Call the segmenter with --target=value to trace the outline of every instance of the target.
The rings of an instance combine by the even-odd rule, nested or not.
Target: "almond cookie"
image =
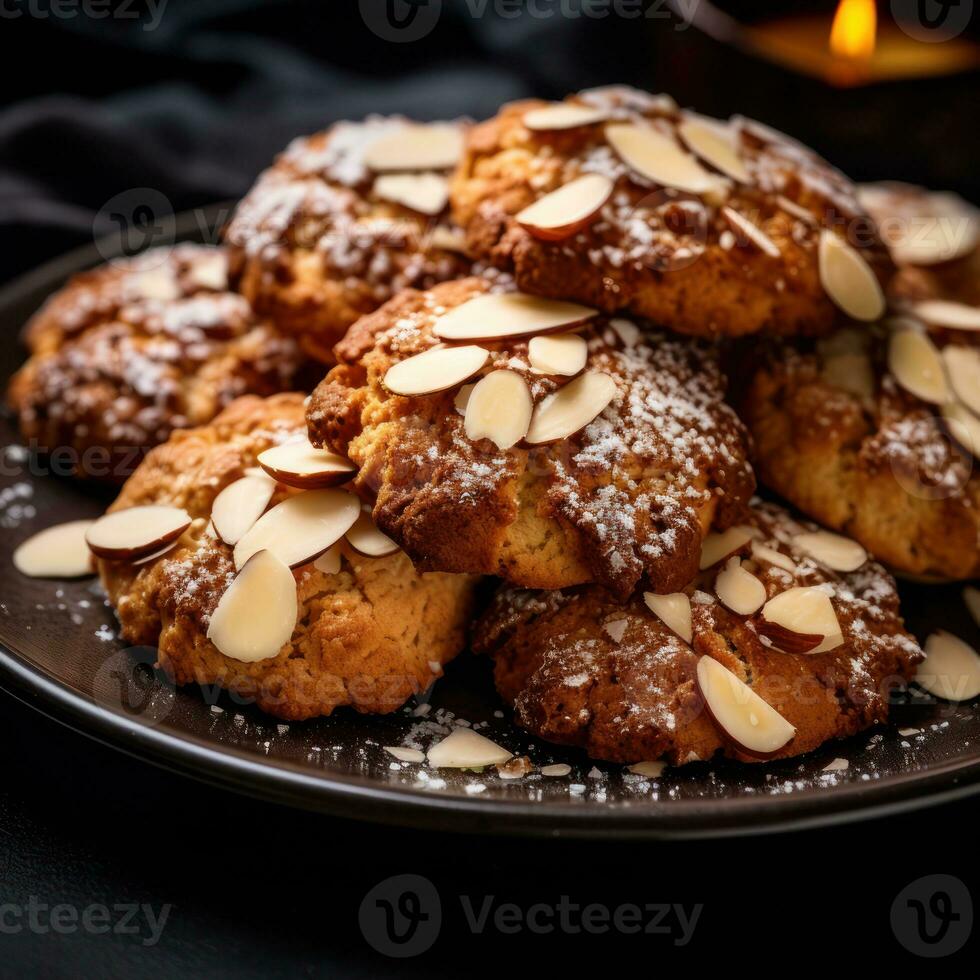
[[[29,323],[24,334],[32,356],[14,377],[7,395],[25,440],[77,475],[120,482],[130,475],[145,451],[166,440],[175,429],[206,423],[234,399],[246,393],[269,394],[294,388],[305,360],[295,343],[255,317],[245,299],[226,290],[227,257],[223,249],[183,244],[172,249],[156,249],[133,259],[116,261],[77,276],[51,298]]]
[[[402,287],[424,287],[471,272],[471,264],[462,251],[462,236],[448,225],[448,173],[461,155],[464,126],[460,123],[415,124],[401,117],[371,117],[362,122],[340,122],[326,131],[294,141],[263,174],[238,207],[225,235],[233,255],[233,274],[253,306],[298,340],[311,355],[332,364],[332,347],[356,318],[377,308]]]
[[[725,123],[680,110],[671,98],[615,87],[585,91],[560,103],[525,101],[506,105],[496,117],[470,130],[466,152],[452,185],[453,216],[465,230],[472,253],[514,273],[519,289],[546,296],[576,300],[606,311],[626,310],[686,334],[738,336],[763,330],[783,334],[821,334],[832,328],[844,312],[863,320],[875,320],[883,311],[882,288],[892,268],[887,252],[855,197],[853,184],[802,144],[751,120],[737,117]]]
[[[283,394],[264,400],[248,396],[235,402],[208,426],[176,433],[169,442],[150,453],[109,511],[113,515],[133,514],[136,536],[147,523],[134,508],[167,506],[184,510],[190,525],[164,555],[137,560],[99,560],[101,578],[119,618],[123,640],[133,644],[158,646],[158,665],[177,683],[219,685],[277,717],[293,720],[328,714],[346,704],[361,712],[390,712],[431,683],[446,662],[463,648],[475,579],[465,576],[415,573],[408,559],[361,518],[324,554],[287,560],[279,550],[304,533],[287,521],[278,523],[274,542],[236,568],[242,545],[284,502],[301,500],[304,493],[255,471],[257,459],[265,451],[303,438],[303,395]],[[261,650],[254,646],[285,615],[283,640]],[[346,490],[320,491],[347,498]],[[219,535],[238,538],[234,548]],[[257,622],[250,622],[250,605],[257,611]]]
[[[642,578],[668,590],[688,581],[696,566],[702,538],[711,524],[724,527],[737,520],[754,487],[743,426],[723,400],[724,381],[713,345],[642,330],[633,320],[603,316],[590,308],[494,288],[476,277],[443,284],[427,292],[405,291],[374,314],[360,320],[336,348],[339,363],[315,391],[308,410],[311,441],[348,456],[360,469],[352,485],[373,506],[376,524],[402,546],[420,569],[492,574],[529,587],[554,588],[596,580],[618,594],[628,594]]]
[[[929,326],[908,316],[895,317],[875,328],[847,328],[810,346],[782,344],[748,353],[752,365],[745,372],[751,379],[741,400],[743,417],[754,437],[754,465],[761,481],[819,522],[853,537],[894,570],[912,575],[959,579],[980,575],[980,480],[976,460],[980,448],[980,323],[975,307],[973,327]]]
[[[595,587],[547,592],[503,588],[474,630],[476,650],[494,655],[496,688],[514,708],[518,723],[545,740],[582,747],[594,758],[629,763],[664,758],[673,764],[709,759],[718,754],[745,761],[794,756],[886,720],[890,692],[910,679],[924,654],[903,627],[894,580],[855,543],[796,520],[781,508],[757,503],[745,524],[706,539],[702,572],[673,596],[640,592],[624,603]]]

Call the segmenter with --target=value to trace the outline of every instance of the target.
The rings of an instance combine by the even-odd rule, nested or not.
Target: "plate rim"
[[[0,688],[23,703],[80,734],[130,756],[190,778],[267,801],[346,818],[417,829],[516,836],[598,838],[681,839],[741,837],[835,825],[921,809],[980,793],[980,755],[948,761],[925,771],[907,772],[871,783],[847,783],[812,792],[775,797],[750,795],[720,800],[672,800],[653,810],[639,797],[634,805],[610,804],[605,817],[593,806],[580,811],[566,804],[450,796],[404,786],[394,787],[340,774],[311,773],[207,745],[197,739],[161,730],[116,712],[84,696],[0,642]],[[0,313],[18,305],[40,290],[53,290],[70,275],[105,259],[107,252],[122,254],[121,240],[115,235],[68,251],[0,287]],[[174,242],[200,240],[200,216],[229,208],[226,201],[176,215]]]
[[[86,737],[170,771],[260,799],[335,816],[417,829],[544,837],[681,839],[747,837],[765,833],[801,830],[887,816],[949,802],[980,792],[980,757],[946,762],[924,772],[909,772],[872,783],[839,784],[827,790],[773,797],[753,795],[721,800],[673,800],[653,812],[640,798],[635,806],[609,805],[609,820],[598,820],[594,806],[582,812],[563,804],[443,796],[430,791],[381,785],[359,777],[344,778],[249,758],[243,753],[210,747],[195,739],[161,730],[111,710],[81,695],[0,643],[0,687],[21,702]]]

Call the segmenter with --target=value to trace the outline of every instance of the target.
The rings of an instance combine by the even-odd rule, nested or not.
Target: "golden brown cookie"
[[[875,556],[905,574],[960,579],[980,575],[980,477],[972,451],[980,454],[980,334],[974,330],[929,329],[908,317],[898,317],[877,328],[845,329],[810,346],[779,344],[747,353],[746,377],[751,378],[741,399],[742,415],[754,438],[754,464],[761,482],[825,525],[856,538]]]
[[[297,338],[311,355],[332,364],[331,349],[356,318],[377,308],[402,287],[424,287],[471,272],[471,263],[462,253],[462,236],[448,224],[448,174],[460,154],[464,127],[461,123],[413,124],[404,118],[372,116],[362,122],[339,122],[326,131],[294,141],[262,176],[238,207],[224,237],[232,248],[234,277],[255,309]]]
[[[745,686],[735,685],[741,702],[756,713],[757,728],[767,721],[751,703],[753,693],[777,712],[786,730],[766,757],[789,757],[814,749],[827,740],[850,735],[887,719],[889,691],[909,680],[923,655],[916,641],[903,629],[894,582],[882,567],[853,553],[853,542],[831,541],[837,551],[821,552],[835,564],[858,568],[841,573],[811,556],[826,536],[799,538],[817,531],[815,525],[801,524],[780,508],[757,503],[742,535],[716,552],[718,563],[704,570],[665,607],[639,593],[623,603],[596,586],[545,593],[504,587],[474,629],[475,649],[494,655],[497,690],[514,708],[518,723],[545,740],[582,747],[594,758],[622,762],[652,761],[662,757],[674,764],[710,759],[718,753],[745,761],[759,761],[732,734],[744,735],[704,692],[698,663],[705,657],[724,667]],[[779,595],[830,616],[841,632],[812,649],[833,646],[820,652],[784,652],[787,640],[767,626],[766,614],[782,620],[770,600]],[[718,596],[729,602],[748,596],[747,613],[734,613]],[[755,580],[725,584],[722,575]]]
[[[521,585],[548,589],[597,580],[619,594],[629,593],[642,578],[668,590],[691,579],[706,529],[737,520],[754,487],[743,427],[723,399],[724,381],[713,345],[641,330],[634,321],[597,315],[593,310],[492,288],[485,279],[472,278],[443,284],[427,292],[406,291],[355,325],[336,349],[339,363],[314,393],[308,412],[311,440],[346,455],[361,468],[353,484],[364,499],[373,502],[377,525],[400,544],[420,569],[494,574]],[[393,394],[422,378],[426,393]],[[432,374],[417,370],[435,353],[438,359]]]
[[[247,393],[270,394],[295,387],[305,360],[295,343],[255,317],[244,298],[227,291],[225,250],[182,244],[172,249],[157,249],[133,259],[116,261],[75,277],[46,303],[26,327],[25,339],[33,355],[12,380],[8,396],[24,437],[38,450],[51,455],[52,464],[81,476],[120,482],[130,475],[145,451],[166,440],[174,430],[208,422],[235,398]]]
[[[153,450],[122,491],[111,511],[144,505],[165,504],[186,509],[194,522],[169,553],[144,565],[100,561],[101,577],[121,623],[123,637],[128,643],[159,646],[159,666],[177,683],[217,684],[279,718],[300,719],[327,714],[344,704],[362,712],[390,712],[412,694],[425,689],[463,646],[475,580],[466,576],[416,573],[400,551],[383,558],[365,558],[343,542],[337,574],[326,573],[311,563],[294,570],[299,608],[294,634],[274,657],[246,663],[221,654],[208,637],[209,624],[220,599],[235,577],[232,549],[216,537],[208,522],[216,496],[254,466],[259,453],[303,433],[303,395],[281,394],[265,400],[249,397],[237,400],[209,426],[175,433],[168,443]],[[279,484],[269,507],[297,493]]]
[[[764,330],[785,335],[825,333],[840,319],[839,303],[860,319],[873,319],[881,313],[881,288],[892,269],[887,252],[856,199],[852,183],[811,151],[788,137],[741,116],[725,124],[679,109],[672,99],[621,87],[584,91],[557,104],[527,101],[506,105],[497,116],[469,131],[467,150],[452,186],[453,217],[464,227],[472,254],[514,273],[519,289],[550,297],[572,299],[609,311],[626,310],[678,331],[701,336],[736,336]]]

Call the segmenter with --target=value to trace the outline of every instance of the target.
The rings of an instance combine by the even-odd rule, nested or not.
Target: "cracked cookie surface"
[[[437,318],[493,291],[491,282],[473,278],[440,285],[429,292],[406,291],[354,326],[336,350],[340,362],[314,392],[308,411],[311,440],[348,456],[360,467],[353,486],[374,508],[375,522],[423,569],[493,574],[519,584],[550,589],[595,580],[622,594],[631,591],[641,579],[667,589],[688,581],[697,564],[702,538],[712,524],[724,527],[738,519],[754,488],[744,428],[723,400],[725,382],[714,345],[641,329],[633,321],[597,316],[574,328],[588,349],[584,371],[604,374],[615,382],[613,401],[578,432],[550,444],[499,449],[490,439],[468,439],[458,388],[420,396],[392,395],[383,382],[389,368],[440,344],[433,332]],[[489,356],[479,377],[498,370],[517,373],[535,406],[573,381],[571,377],[541,373],[530,364],[529,338],[480,341]],[[503,403],[498,413],[505,414],[514,406]]]

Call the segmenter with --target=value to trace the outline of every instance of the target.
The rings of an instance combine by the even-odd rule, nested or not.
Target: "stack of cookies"
[[[374,117],[293,142],[240,204],[219,250],[185,247],[86,274],[49,302],[28,329],[33,355],[10,392],[28,438],[115,453],[122,442],[147,455],[106,516],[84,531],[128,642],[158,646],[160,667],[180,683],[220,683],[283,719],[310,719],[346,704],[361,712],[390,712],[430,684],[466,645],[493,658],[497,688],[528,732],[614,762],[790,757],[886,720],[892,693],[914,678],[931,693],[960,701],[980,694],[980,657],[960,639],[938,631],[923,650],[904,628],[892,570],[924,578],[967,579],[980,575],[980,295],[977,215],[961,200],[895,184],[858,188],[801,143],[745,117],[722,122],[679,109],[669,97],[607,87],[553,103],[521,101],[479,125]],[[77,529],[21,549],[20,567],[42,572]],[[322,380],[308,396],[302,380],[319,364]],[[477,603],[479,584],[499,579],[490,599]]]

